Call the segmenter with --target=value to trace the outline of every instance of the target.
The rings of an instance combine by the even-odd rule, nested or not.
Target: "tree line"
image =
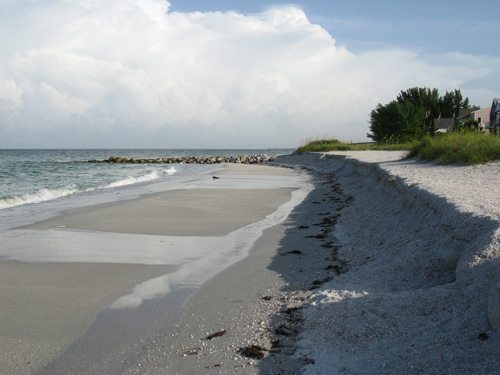
[[[370,112],[370,132],[366,135],[377,142],[406,142],[422,138],[425,135],[434,134],[434,127],[433,122],[434,118],[457,118],[460,108],[473,109],[479,109],[478,107],[470,105],[468,97],[464,98],[460,90],[447,91],[444,96],[440,96],[437,89],[424,88],[414,87],[400,93],[396,99],[385,105],[379,104]]]

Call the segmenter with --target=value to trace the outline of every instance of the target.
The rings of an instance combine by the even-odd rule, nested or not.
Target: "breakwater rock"
[[[88,160],[87,163],[109,163],[113,164],[118,163],[147,164],[145,163],[164,164],[174,164],[178,163],[189,164],[215,164],[226,163],[249,164],[256,164],[274,161],[275,155],[259,154],[257,155],[248,155],[226,156],[205,156],[201,157],[197,156],[193,156],[169,158],[139,158],[141,159],[118,157],[120,156],[112,156],[105,160]]]

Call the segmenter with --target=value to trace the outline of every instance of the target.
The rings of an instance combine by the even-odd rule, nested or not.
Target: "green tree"
[[[434,134],[433,122],[434,118],[443,117],[448,117],[453,118],[458,116],[460,108],[471,108],[468,97],[464,99],[460,90],[455,90],[447,93],[441,98],[437,89],[414,87],[400,92],[396,99],[385,105],[379,103],[376,107],[370,114],[370,132],[367,136],[378,142],[391,141],[408,141],[421,138],[424,134]]]
[[[436,109],[439,101],[439,94],[437,89],[421,88],[415,87],[409,89],[405,92],[406,91],[401,91],[397,98],[398,102],[408,101],[414,106],[422,106],[428,109]]]
[[[456,89],[453,91],[448,92],[440,99],[439,106],[440,104],[441,117],[454,118],[458,116],[461,108],[469,109],[470,107],[469,99],[467,98],[463,99],[461,91]]]
[[[433,133],[433,119],[440,116],[440,106],[439,101],[440,99],[438,90],[434,88],[434,89],[414,87],[405,91],[401,91],[397,98],[398,102],[409,101],[414,107],[423,108],[425,113],[424,117],[420,117],[421,125],[420,123],[423,133]]]
[[[425,110],[420,106],[413,106],[409,100],[405,100],[401,102],[395,100],[384,106],[380,104],[370,113],[370,127],[371,133],[368,134],[369,137],[378,142],[395,142],[408,141],[415,138],[420,138],[423,134],[423,130],[421,126],[421,122],[425,117]]]
[[[370,128],[371,132],[368,136],[377,142],[381,142],[397,132],[402,126],[399,115],[399,105],[397,101],[392,101],[386,105],[378,104],[375,109],[370,112]]]

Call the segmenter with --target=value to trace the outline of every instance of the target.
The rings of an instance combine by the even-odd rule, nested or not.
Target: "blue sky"
[[[442,95],[447,91],[458,89],[474,104],[484,107],[491,105],[492,98],[500,96],[500,52],[496,44],[500,2],[491,0],[463,1],[314,0],[292,3],[285,1],[92,0],[0,0],[0,148],[128,147],[133,148],[241,148],[296,147],[308,137],[335,137],[345,141],[367,140],[369,113],[377,104],[392,101],[401,90],[416,86],[438,88]]]
[[[236,0],[205,1],[185,0],[172,2],[171,10],[184,12],[201,11],[225,11],[232,10],[246,14],[257,13],[275,5],[294,4],[303,9],[311,22],[320,25],[328,31],[340,45],[346,45],[351,51],[356,52],[378,48],[406,48],[425,53],[456,52],[460,51],[480,55],[493,53],[498,56],[500,52],[492,46],[494,35],[498,33],[498,17],[500,10],[500,3],[495,0],[459,0],[455,1],[445,0],[421,0],[417,1],[401,0],[314,0],[293,2],[256,0],[252,1]]]

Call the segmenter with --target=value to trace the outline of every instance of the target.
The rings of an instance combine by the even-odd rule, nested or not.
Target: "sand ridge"
[[[499,270],[500,196],[498,190],[500,163],[466,167],[437,165],[415,160],[401,160],[403,152],[333,152],[286,159],[291,163],[305,165],[322,174],[332,174],[352,200],[341,212],[331,236],[339,240],[338,256],[347,264],[348,270],[337,276],[312,295],[304,312],[304,321],[298,343],[298,355],[307,356],[313,363],[304,366],[304,374],[366,373],[395,374],[404,373],[455,374],[459,373],[476,374],[495,373],[500,366],[499,304],[500,296]]]

